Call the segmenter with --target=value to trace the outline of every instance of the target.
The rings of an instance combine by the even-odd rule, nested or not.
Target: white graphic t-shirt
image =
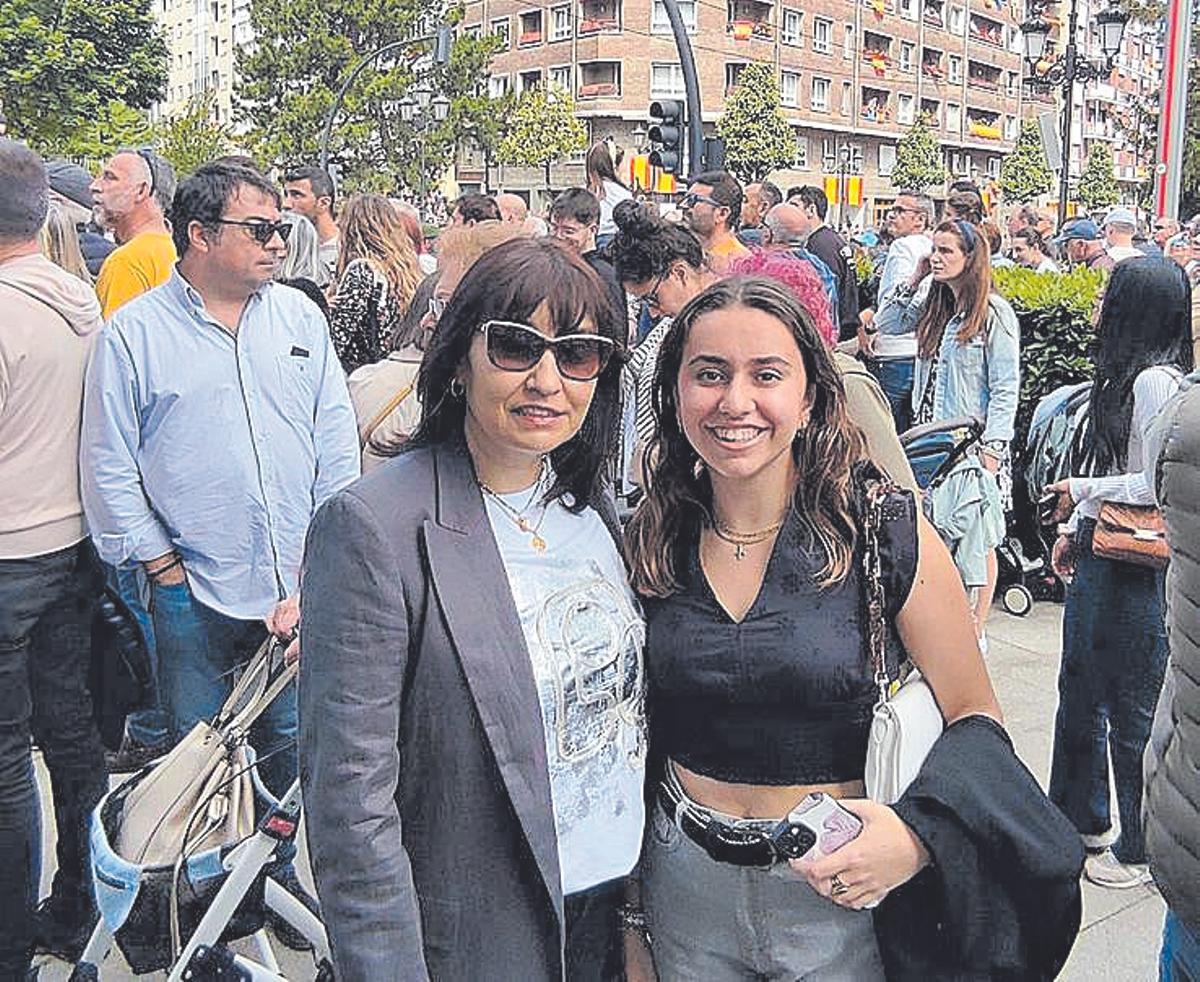
[[[644,816],[642,790],[645,762],[644,676],[643,672],[644,624],[614,542],[600,516],[591,508],[573,515],[558,501],[542,509],[532,489],[499,497],[524,518],[528,531],[520,529],[516,516],[485,493],[484,500],[519,615],[540,698],[564,896],[630,873],[638,859]]]

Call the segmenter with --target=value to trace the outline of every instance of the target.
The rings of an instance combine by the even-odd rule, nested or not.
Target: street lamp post
[[[838,218],[839,232],[845,227],[846,223],[847,176],[852,157],[852,149],[849,143],[841,143],[838,152]]]
[[[1032,18],[1021,25],[1024,42],[1024,53],[1029,66],[1027,81],[1034,88],[1060,87],[1064,102],[1060,129],[1063,160],[1059,183],[1058,208],[1058,222],[1060,226],[1065,221],[1069,189],[1074,86],[1076,82],[1099,81],[1109,77],[1114,59],[1120,50],[1124,32],[1129,16],[1112,0],[1111,5],[1096,16],[1095,23],[1099,27],[1104,62],[1095,63],[1081,57],[1076,42],[1078,26],[1078,0],[1071,0],[1065,48],[1062,55],[1039,70],[1039,66],[1045,54],[1051,26],[1041,15],[1048,3],[1035,2],[1031,9]]]
[[[412,124],[422,136],[420,149],[419,172],[419,191],[423,207],[427,188],[426,161],[425,153],[426,137],[433,124],[444,122],[448,117],[451,105],[450,100],[443,95],[434,96],[432,89],[423,84],[416,88],[411,96],[407,95],[398,102],[399,114],[402,121],[407,124]]]

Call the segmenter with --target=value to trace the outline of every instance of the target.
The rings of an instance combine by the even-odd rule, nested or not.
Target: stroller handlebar
[[[976,439],[982,434],[985,427],[985,422],[982,418],[972,415],[966,415],[937,421],[913,427],[899,435],[900,444],[906,448],[911,444],[931,435],[951,432],[961,429],[970,429]]]

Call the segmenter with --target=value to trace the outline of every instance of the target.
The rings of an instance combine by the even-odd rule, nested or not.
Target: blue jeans
[[[1169,908],[1165,919],[1160,960],[1159,982],[1200,982],[1200,937],[1178,918]]]
[[[1121,834],[1112,851],[1122,863],[1144,863],[1146,859],[1141,813],[1143,786],[1142,760],[1169,657],[1164,619],[1164,574],[1148,567],[1095,557],[1090,546],[1095,523],[1085,519],[1076,538],[1075,576],[1067,591],[1063,625],[1063,645],[1049,795],[1083,835],[1104,835],[1111,827],[1107,755],[1111,754]]]
[[[0,561],[0,894],[5,909],[0,916],[0,980],[21,978],[29,966],[33,942],[33,920],[41,869],[40,809],[31,756],[31,736],[42,749],[51,782],[57,838],[58,867],[51,890],[65,912],[73,910],[82,920],[93,908],[88,832],[91,812],[107,788],[104,757],[87,683],[92,613],[103,574],[88,539],[74,546],[44,556]]]
[[[187,583],[165,586],[155,583],[151,589],[151,609],[159,656],[160,697],[174,727],[172,743],[177,742],[201,720],[210,720],[217,714],[232,690],[235,671],[249,660],[268,635],[262,621],[244,621],[229,617],[196,602]],[[297,775],[298,758],[295,743],[297,728],[295,685],[282,692],[250,729],[250,741],[263,763],[259,771],[269,789],[278,796],[285,792]]]
[[[867,363],[868,369],[875,377],[889,403],[895,423],[897,433],[902,434],[912,426],[912,410],[911,403],[914,378],[914,359],[870,359]]]
[[[167,744],[171,739],[171,726],[158,695],[158,667],[153,625],[147,606],[149,599],[149,585],[140,564],[120,568],[106,565],[106,573],[109,584],[114,588],[136,618],[146,640],[152,676],[152,706],[129,714],[126,724],[126,732],[131,742],[143,747],[157,747]]]

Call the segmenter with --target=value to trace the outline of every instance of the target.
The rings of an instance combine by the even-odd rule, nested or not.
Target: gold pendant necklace
[[[547,549],[547,542],[540,534],[540,528],[545,518],[547,510],[546,502],[541,504],[541,512],[536,523],[531,523],[524,514],[542,494],[547,471],[545,460],[543,460],[542,466],[530,497],[522,508],[518,509],[509,504],[501,495],[477,479],[481,491],[495,502],[522,533],[532,536],[530,545],[536,552],[541,553]]]
[[[746,557],[746,546],[756,545],[767,540],[778,532],[783,525],[787,515],[772,525],[763,529],[749,532],[742,532],[731,528],[718,521],[714,520],[711,526],[714,532],[719,538],[735,547],[734,554],[735,560],[740,561]]]

